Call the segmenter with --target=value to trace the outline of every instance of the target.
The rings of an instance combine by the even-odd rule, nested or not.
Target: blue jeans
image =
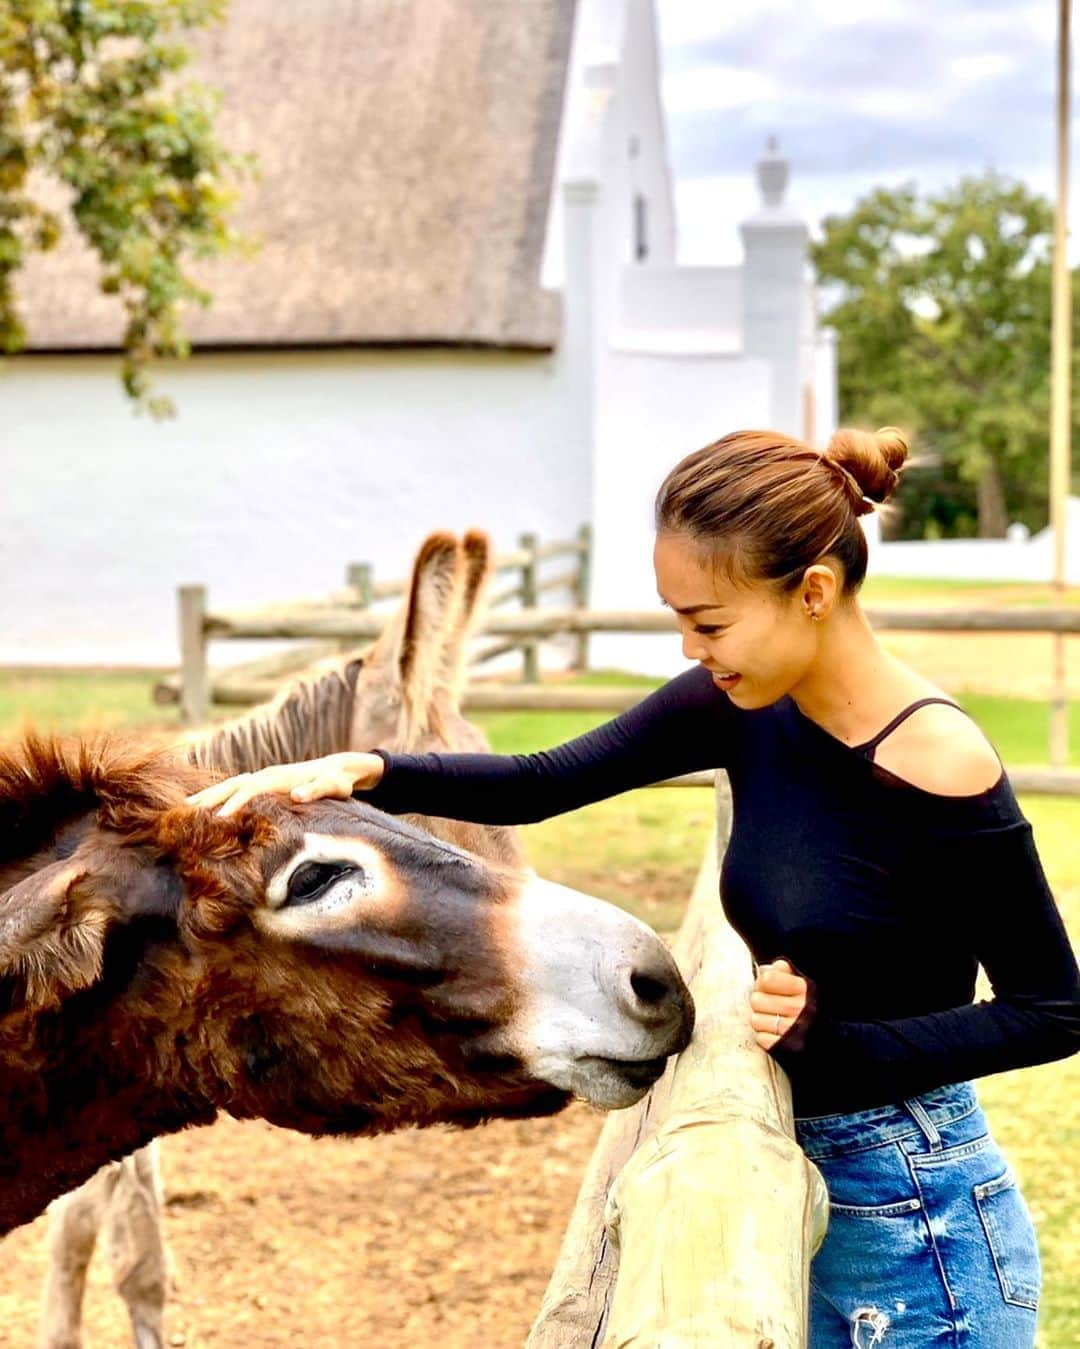
[[[1014,1177],[988,1127],[971,1083],[962,1081],[895,1104],[847,1114],[796,1119],[797,1141],[822,1172],[830,1198],[829,1229],[810,1269],[810,1349],[927,1349],[931,1346],[964,1346],[968,1349],[1028,1349],[1033,1346],[1041,1278],[1036,1234]]]

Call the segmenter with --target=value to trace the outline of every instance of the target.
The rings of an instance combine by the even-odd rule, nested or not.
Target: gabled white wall
[[[807,227],[782,204],[786,164],[773,152],[757,167],[764,191],[762,209],[744,226],[745,266],[683,268],[675,263],[675,235],[657,65],[653,0],[625,0],[623,24],[607,0],[583,0],[575,46],[575,88],[570,91],[562,164],[567,286],[564,295],[567,350],[591,351],[586,418],[592,437],[594,558],[592,603],[598,608],[652,608],[656,602],[652,565],[652,501],[665,474],[683,455],[739,427],[775,427],[799,435],[804,429],[804,390],[818,384],[816,423],[831,432],[835,409],[829,348],[820,353],[806,262]],[[592,646],[595,661],[671,674],[683,665],[675,638],[596,637]],[[633,196],[636,189],[650,193],[650,254],[642,262],[633,257]],[[638,155],[627,157],[629,136],[639,137]],[[659,222],[663,230],[654,241],[651,227]]]
[[[647,204],[649,260],[661,264],[675,261],[675,214],[660,89],[654,0],[578,0],[570,56],[554,183],[541,277],[544,285],[557,290],[564,284],[563,189],[566,182],[590,181],[600,190],[605,214],[605,252],[612,265],[634,260],[634,195],[640,192]]]
[[[645,263],[661,266],[674,264],[676,255],[676,227],[670,166],[660,88],[659,45],[654,0],[627,0],[625,41],[622,55],[619,97],[627,175],[626,191],[629,202],[639,193],[645,204],[647,254]],[[633,233],[631,229],[623,250],[624,261],[640,263],[633,250]],[[632,226],[633,208],[626,213],[626,226]]]

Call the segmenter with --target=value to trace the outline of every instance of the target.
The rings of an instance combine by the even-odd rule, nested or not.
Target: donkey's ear
[[[415,558],[405,613],[404,628],[399,660],[401,687],[410,733],[427,730],[433,709],[433,698],[439,677],[446,630],[459,603],[464,579],[464,561],[461,547],[454,535],[441,531],[430,534],[424,541]]]
[[[64,995],[92,984],[100,975],[108,915],[105,909],[79,897],[78,884],[86,872],[77,862],[66,859],[41,868],[0,895],[0,977],[23,982],[25,1004],[41,1007],[60,1000]]]
[[[485,609],[484,599],[493,571],[493,566],[489,537],[483,531],[472,529],[465,534],[461,544],[463,564],[453,603],[448,607],[446,622],[443,630],[436,692],[440,700],[445,700],[451,709],[457,709],[467,680],[468,642],[483,618]]]

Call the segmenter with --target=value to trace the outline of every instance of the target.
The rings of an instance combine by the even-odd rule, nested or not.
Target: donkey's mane
[[[354,653],[326,659],[279,693],[270,703],[212,729],[196,732],[183,741],[190,760],[201,767],[229,775],[244,772],[252,772],[271,765],[315,758],[338,752],[348,745],[356,686],[364,659]]]
[[[166,810],[182,805],[186,795],[205,783],[205,775],[179,760],[167,744],[113,731],[69,738],[30,731],[20,741],[0,749],[0,862],[27,856],[48,843],[67,822],[96,810],[101,825],[131,835],[147,832]]]

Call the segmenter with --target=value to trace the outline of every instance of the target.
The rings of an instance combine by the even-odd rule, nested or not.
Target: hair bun
[[[886,427],[873,432],[850,428],[841,428],[833,434],[823,456],[850,477],[862,497],[878,503],[886,502],[897,487],[900,472],[908,456],[908,444],[904,432],[895,427]]]

